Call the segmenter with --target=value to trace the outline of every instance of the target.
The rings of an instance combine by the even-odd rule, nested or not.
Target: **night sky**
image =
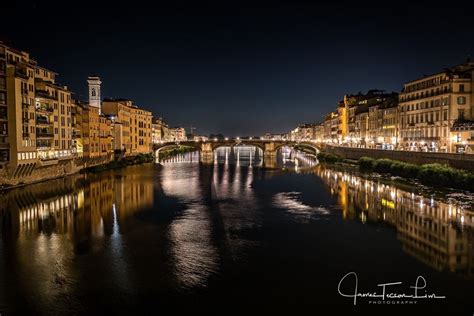
[[[75,92],[78,99],[87,100],[86,78],[91,74],[98,74],[103,80],[102,97],[131,98],[137,105],[153,111],[154,115],[164,117],[171,125],[196,126],[198,134],[221,133],[231,136],[260,135],[266,132],[284,133],[301,123],[319,122],[325,113],[333,110],[344,94],[376,88],[399,92],[405,82],[465,61],[468,54],[474,55],[474,12],[461,2],[451,1],[456,7],[427,7],[420,5],[397,3],[366,8],[359,2],[355,5],[323,6],[315,4],[278,4],[259,5],[237,1],[195,2],[191,5],[176,1],[155,8],[139,5],[139,1],[130,1],[110,7],[101,7],[95,2],[79,1],[75,4],[65,1],[61,3],[26,2],[17,7],[12,3],[2,3],[0,38],[15,47],[28,51],[43,66],[59,73],[58,81]]]

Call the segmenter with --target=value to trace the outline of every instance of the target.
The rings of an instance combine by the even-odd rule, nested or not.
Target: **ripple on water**
[[[301,200],[302,193],[293,191],[291,192],[281,192],[276,194],[273,198],[273,205],[278,208],[283,209],[296,220],[302,221],[306,222],[307,221],[326,219],[330,212],[325,208],[321,206],[317,206],[317,207],[304,204]]]

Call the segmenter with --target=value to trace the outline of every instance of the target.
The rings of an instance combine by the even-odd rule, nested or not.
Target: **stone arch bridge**
[[[201,162],[212,162],[214,157],[214,150],[220,147],[232,147],[244,145],[245,146],[254,146],[261,149],[263,153],[264,160],[272,160],[276,158],[276,154],[279,149],[285,146],[294,147],[296,146],[301,147],[305,147],[314,150],[315,154],[319,152],[321,144],[313,142],[305,141],[276,140],[246,139],[240,140],[236,139],[230,140],[220,140],[198,141],[190,141],[168,142],[154,145],[153,150],[156,157],[159,157],[159,152],[162,150],[177,148],[181,146],[193,147],[200,152],[200,158]]]

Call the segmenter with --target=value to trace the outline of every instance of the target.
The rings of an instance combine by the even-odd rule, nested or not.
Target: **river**
[[[445,308],[474,312],[474,219],[471,205],[460,206],[440,199],[420,195],[416,188],[402,187],[374,178],[361,176],[354,171],[319,165],[314,157],[301,153],[283,153],[278,156],[278,169],[263,169],[261,156],[255,150],[242,148],[236,154],[225,149],[218,151],[213,165],[200,165],[198,153],[189,153],[168,159],[160,164],[147,164],[94,174],[78,175],[36,184],[13,190],[0,196],[1,227],[0,256],[0,310],[8,314],[135,314],[140,312],[188,309],[225,312],[243,308],[264,308],[268,311],[303,311],[322,304],[349,310],[355,308],[353,298],[340,295],[354,292],[354,274],[340,282],[348,272],[357,272],[359,292],[381,292],[380,283],[403,282],[390,288],[397,292],[411,294],[418,275],[428,284],[421,294],[435,293],[439,298],[416,299],[416,306],[439,311]],[[395,305],[399,299],[371,299],[358,297],[357,308],[388,302]]]

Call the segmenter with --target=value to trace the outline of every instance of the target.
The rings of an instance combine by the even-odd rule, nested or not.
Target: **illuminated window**
[[[457,98],[457,102],[459,105],[463,105],[466,104],[466,97],[462,96],[461,96]]]

